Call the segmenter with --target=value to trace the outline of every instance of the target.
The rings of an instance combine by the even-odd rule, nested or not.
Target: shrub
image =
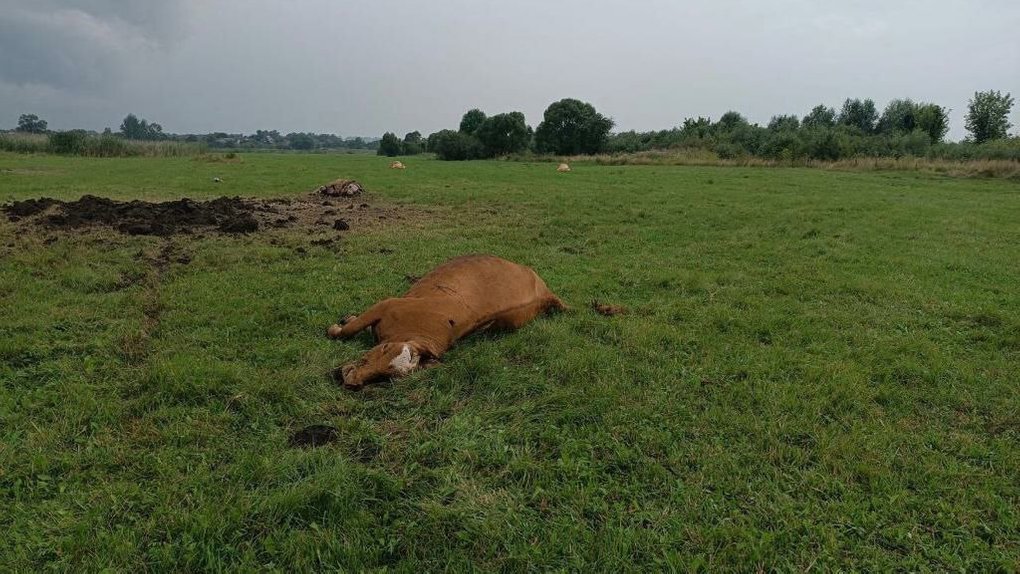
[[[74,155],[83,155],[87,148],[88,141],[89,137],[88,133],[82,130],[68,130],[70,131],[57,132],[50,134],[49,139],[50,151],[57,154]]]

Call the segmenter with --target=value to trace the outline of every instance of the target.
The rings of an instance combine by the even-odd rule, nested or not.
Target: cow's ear
[[[422,340],[417,339],[413,339],[405,343],[411,346],[413,350],[417,353],[422,363],[434,360],[438,357],[440,353],[432,344]]]

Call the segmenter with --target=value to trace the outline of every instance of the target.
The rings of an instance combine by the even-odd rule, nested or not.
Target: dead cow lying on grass
[[[328,330],[330,338],[349,338],[371,326],[378,344],[359,360],[336,369],[333,376],[347,388],[356,389],[373,380],[404,375],[436,361],[461,338],[471,333],[490,328],[513,330],[519,328],[546,311],[566,309],[562,301],[550,291],[542,279],[530,268],[490,255],[469,255],[448,261],[417,281],[403,297],[383,300],[360,315],[347,318],[342,326],[334,323]]]
[[[364,190],[360,183],[354,180],[342,179],[338,179],[334,181],[318,188],[318,193],[326,196],[335,197],[354,197],[362,194]]]

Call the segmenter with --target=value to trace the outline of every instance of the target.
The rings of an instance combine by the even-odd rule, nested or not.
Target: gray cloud
[[[159,122],[172,131],[251,131],[261,128],[376,135],[384,131],[431,131],[456,124],[464,110],[478,106],[491,113],[520,109],[534,126],[548,103],[565,96],[586,99],[617,120],[618,129],[660,129],[678,124],[687,116],[712,116],[735,108],[759,123],[778,113],[804,114],[818,102],[838,107],[845,97],[873,97],[880,105],[897,96],[928,100],[953,108],[951,137],[960,138],[967,100],[975,90],[998,89],[1020,95],[1020,5],[1012,0],[848,0],[844,2],[711,0],[683,3],[662,0],[548,1],[488,2],[481,0],[339,2],[332,0],[240,0],[145,2],[103,0],[0,2],[0,125],[11,125],[19,112],[38,112],[57,127],[116,125],[129,110]]]
[[[95,0],[63,1],[45,0],[29,3],[0,0],[0,82],[18,85],[35,85],[72,90],[92,90],[118,82],[133,62],[156,49],[178,32],[183,6],[180,2],[122,2]]]

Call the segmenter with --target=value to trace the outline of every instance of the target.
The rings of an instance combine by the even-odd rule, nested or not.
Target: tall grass
[[[87,157],[178,157],[199,155],[206,152],[206,144],[171,141],[144,141],[128,140],[109,134],[97,135],[82,131],[74,131],[56,132],[48,135],[19,133],[15,132],[0,134],[0,151],[20,153],[51,153],[63,155],[77,155]]]
[[[589,162],[601,165],[671,165],[694,166],[769,167],[813,167],[826,169],[862,171],[918,171],[960,177],[982,177],[1020,179],[1020,161],[1009,159],[951,159],[920,157],[856,157],[830,161],[815,160],[806,158],[794,159],[769,159],[752,156],[724,158],[712,151],[701,148],[683,148],[670,150],[656,150],[628,153],[567,156],[545,156],[530,154],[523,154],[507,157],[512,161],[573,162]]]
[[[0,133],[0,151],[5,151],[19,153],[46,153],[49,148],[49,140],[47,135],[16,132]]]

